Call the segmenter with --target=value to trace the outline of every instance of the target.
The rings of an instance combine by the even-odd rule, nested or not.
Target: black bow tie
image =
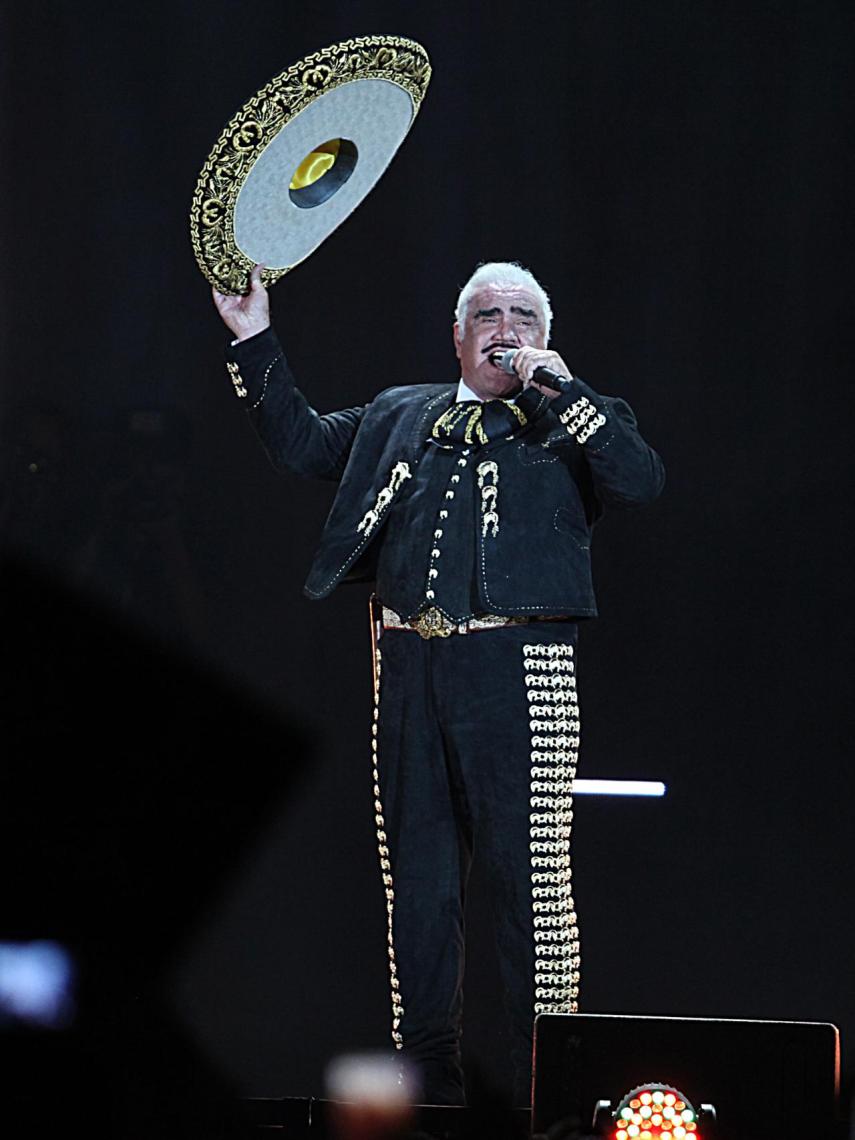
[[[454,450],[463,447],[478,447],[500,439],[510,439],[536,419],[544,409],[549,400],[536,389],[529,388],[513,399],[499,399],[483,402],[472,400],[454,402],[435,422],[431,431],[430,440],[441,447]]]

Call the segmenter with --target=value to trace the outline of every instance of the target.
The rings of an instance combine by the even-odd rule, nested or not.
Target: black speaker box
[[[789,1140],[835,1135],[839,1086],[839,1036],[835,1025],[824,1023],[701,1019],[591,1014],[541,1014],[536,1018],[532,1133],[543,1133],[563,1119],[578,1117],[586,1128],[592,1124],[598,1100],[609,1100],[615,1109],[627,1092],[647,1082],[672,1086],[685,1095],[696,1110],[705,1102],[716,1108],[715,1126],[697,1125],[700,1140],[757,1140],[757,1136]]]

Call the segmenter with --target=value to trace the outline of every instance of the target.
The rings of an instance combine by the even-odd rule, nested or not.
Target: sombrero
[[[300,61],[269,82],[228,123],[203,166],[193,197],[190,217],[192,246],[202,274],[221,292],[233,295],[247,293],[249,273],[256,262],[264,265],[263,281],[269,286],[312,253],[354,210],[383,174],[411,126],[432,73],[426,51],[414,41],[391,36],[371,36],[335,44]]]

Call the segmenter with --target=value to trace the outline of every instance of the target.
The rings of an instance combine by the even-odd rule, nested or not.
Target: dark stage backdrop
[[[668,488],[656,506],[602,522],[594,556],[602,617],[582,631],[583,776],[663,778],[670,789],[663,802],[578,801],[573,849],[583,936],[583,1007],[588,1011],[832,1020],[844,1029],[844,1057],[855,1029],[850,664],[852,640],[850,212],[853,87],[851,4],[593,1],[447,4],[208,2],[149,5],[29,4],[3,14],[3,374],[4,545],[55,582],[214,678],[312,741],[311,760],[275,802],[257,767],[258,734],[211,736],[210,770],[234,785],[235,809],[263,820],[232,856],[215,892],[186,899],[194,923],[162,932],[175,945],[156,981],[185,1030],[246,1094],[320,1094],[324,1062],[339,1051],[387,1042],[385,916],[376,857],[370,777],[370,669],[365,587],[349,587],[314,605],[300,591],[332,491],[272,472],[233,393],[221,359],[226,337],[189,249],[187,214],[197,172],[224,123],[259,86],[299,57],[341,38],[387,32],[418,38],[431,54],[435,76],[411,135],[376,191],[332,239],[273,290],[274,320],[309,399],[322,411],[365,401],[391,383],[455,379],[451,318],[456,292],[479,260],[515,258],[532,267],[554,297],[554,345],[597,390],[627,397],[669,470]],[[504,1040],[484,908],[473,897],[467,1039],[475,1068],[500,1073]],[[138,715],[154,733],[151,781],[183,771],[183,740],[140,683]],[[111,722],[94,715],[95,747],[110,741],[118,774],[136,721]],[[51,935],[53,914],[30,905],[7,935]],[[98,701],[73,665],[56,685]],[[163,818],[155,796],[143,797],[153,838]],[[73,747],[51,763],[87,765],[87,752]],[[10,764],[27,772],[27,746],[20,734]],[[32,778],[51,797],[50,764]],[[125,696],[133,699],[140,677],[130,668]],[[280,763],[292,763],[283,726]],[[41,657],[58,652],[48,632]]]

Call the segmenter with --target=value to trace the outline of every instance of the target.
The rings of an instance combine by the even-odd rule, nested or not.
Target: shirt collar
[[[485,402],[479,396],[468,387],[462,378],[459,381],[455,402],[472,401]]]

